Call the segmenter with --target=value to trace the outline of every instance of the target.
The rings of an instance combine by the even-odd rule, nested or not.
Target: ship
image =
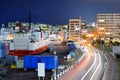
[[[37,30],[33,29],[35,30],[31,30],[28,32],[24,32],[24,31],[22,32],[20,31],[13,33],[14,38],[13,36],[13,40],[10,41],[9,46],[9,55],[16,56],[22,56],[31,55],[35,55],[39,54],[44,51],[48,49],[49,41],[49,32],[45,32],[40,30]]]
[[[0,43],[6,43],[7,42],[8,44],[11,39],[12,41],[12,36],[11,32],[13,31],[11,28],[7,27],[6,28],[4,24],[2,24],[2,26],[0,30]]]

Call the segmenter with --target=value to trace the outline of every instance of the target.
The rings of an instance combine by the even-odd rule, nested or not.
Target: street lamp
[[[54,80],[56,80],[56,51],[54,51]]]

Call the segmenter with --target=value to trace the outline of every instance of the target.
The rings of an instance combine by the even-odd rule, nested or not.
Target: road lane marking
[[[82,56],[74,66],[79,65],[83,59],[85,58],[86,55],[84,52]],[[64,79],[64,75],[63,75],[58,79],[61,80]],[[66,73],[68,73],[74,69],[71,69],[70,71],[68,71]],[[70,74],[71,74],[71,73]],[[72,76],[72,75],[71,75]]]
[[[91,77],[90,80],[92,80],[95,74],[99,68],[101,64],[101,59],[100,54],[101,53],[97,52],[99,56],[99,62],[98,66]]]
[[[92,65],[89,69],[81,79],[81,80],[85,80],[84,79],[88,74],[94,66],[96,62],[96,55],[94,55],[95,59],[94,57],[94,61]],[[95,53],[94,52],[94,54],[95,54]]]

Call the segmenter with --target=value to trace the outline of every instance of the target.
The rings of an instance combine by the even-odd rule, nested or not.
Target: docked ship
[[[40,53],[48,49],[49,39],[49,33],[47,32],[41,31],[40,29],[38,30],[39,29],[35,30],[37,29],[32,30],[34,29],[30,30],[27,32],[22,31],[22,32],[20,31],[14,32],[13,36],[14,36],[12,41],[10,41],[9,48],[9,55],[18,56],[33,55],[35,55]]]
[[[4,43],[8,42],[13,39],[12,32],[13,31],[12,28],[5,27],[5,25],[3,23],[2,26],[0,30],[0,43]]]

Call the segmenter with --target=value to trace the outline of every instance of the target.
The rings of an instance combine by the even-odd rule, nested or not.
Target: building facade
[[[81,18],[77,19],[70,19],[69,22],[69,39],[71,39],[75,41],[76,41],[80,40],[81,34]]]
[[[88,29],[89,31],[87,24],[86,26],[86,22],[83,20],[82,19],[81,28],[81,34],[82,36],[88,34]]]
[[[97,25],[98,29],[97,30],[100,36],[100,37],[107,38],[119,38],[120,36],[120,14],[97,14]]]

